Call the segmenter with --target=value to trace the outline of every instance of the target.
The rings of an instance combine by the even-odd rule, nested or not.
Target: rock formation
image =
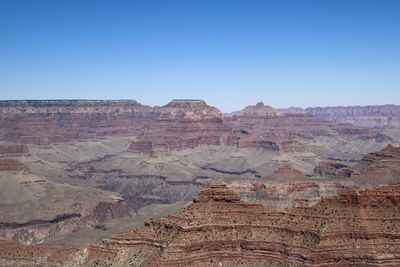
[[[90,247],[83,263],[90,265],[96,263],[102,265],[113,264],[122,266],[130,264],[134,266],[323,266],[352,266],[356,265],[371,266],[397,266],[400,260],[400,226],[397,222],[400,218],[399,208],[400,202],[400,186],[393,186],[376,189],[352,190],[340,196],[325,199],[313,207],[292,209],[286,212],[278,212],[259,205],[242,202],[238,196],[221,184],[217,184],[205,189],[188,207],[176,214],[163,218],[148,221],[142,228],[104,240],[102,245]]]
[[[276,116],[280,113],[277,110],[269,106],[264,105],[264,103],[262,102],[258,102],[256,105],[252,106],[248,106],[246,107],[242,110],[236,113],[235,115],[243,116],[247,115],[256,116],[254,115],[261,116]]]

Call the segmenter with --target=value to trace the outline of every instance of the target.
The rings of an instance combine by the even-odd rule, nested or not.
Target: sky
[[[146,105],[165,105],[172,99],[188,98],[203,99],[227,113],[261,101],[272,107],[400,104],[400,0],[292,0],[269,1],[245,0],[160,0],[127,1],[61,0],[0,0],[0,99],[134,99]]]

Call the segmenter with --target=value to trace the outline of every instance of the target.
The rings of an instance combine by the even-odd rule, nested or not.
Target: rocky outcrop
[[[224,138],[230,131],[229,127],[224,124],[222,113],[217,109],[208,105],[202,100],[174,100],[162,107],[155,107],[154,110],[158,115],[143,131],[132,143],[130,147],[131,151],[139,153],[145,153],[149,154],[160,153],[190,149],[200,146],[217,146],[224,143]]]
[[[285,212],[279,212],[268,209],[261,205],[242,202],[238,196],[221,184],[216,184],[206,189],[195,198],[192,204],[180,212],[165,218],[155,219],[145,222],[145,227],[104,240],[102,245],[90,247],[82,262],[87,265],[100,264],[101,266],[111,264],[117,265],[152,266],[329,266],[397,266],[400,260],[400,226],[397,222],[400,218],[399,208],[400,202],[400,186],[393,186],[376,189],[352,190],[340,196],[325,199],[313,207],[293,209]]]
[[[400,128],[400,106],[394,105],[383,105],[381,106],[351,106],[329,107],[323,107],[307,108],[306,111],[314,115],[331,121],[337,123],[349,123],[353,124],[357,126],[370,127],[379,127]]]

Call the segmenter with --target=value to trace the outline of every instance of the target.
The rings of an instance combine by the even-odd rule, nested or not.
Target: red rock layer
[[[92,246],[78,252],[67,248],[36,246],[23,246],[8,242],[0,242],[0,263],[4,266],[163,266],[329,266],[400,266],[400,184],[374,189],[351,190],[340,196],[327,198],[312,207],[291,209],[287,211],[276,211],[257,204],[251,204],[241,201],[238,195],[234,193],[223,184],[214,184],[202,191],[192,204],[176,214],[163,218],[149,220],[141,228],[106,239],[98,246]]]
[[[153,117],[153,111],[150,107],[141,105],[135,101],[125,100],[127,101],[75,100],[35,100],[31,101],[0,101],[0,124],[2,127],[0,134],[0,138],[12,141],[18,141],[22,143],[28,143],[45,144],[69,140],[80,139],[100,138],[106,136],[111,136],[127,134],[134,134],[144,127],[147,121]]]
[[[132,100],[116,101],[84,100],[39,100],[35,101],[0,101],[0,124],[2,128],[0,132],[0,138],[15,142],[25,143],[46,144],[79,139],[93,139],[114,136],[128,135],[135,138],[131,146],[131,151],[147,153],[165,152],[196,147],[202,145],[214,146],[223,145],[234,146],[238,148],[260,148],[292,152],[308,150],[307,142],[317,136],[324,136],[351,135],[383,142],[388,138],[373,129],[361,129],[349,124],[335,125],[327,121],[308,114],[288,114],[280,115],[276,110],[261,103],[247,107],[242,111],[230,116],[225,116],[217,109],[208,105],[203,100],[174,100],[162,107],[151,107],[142,105]]]
[[[398,266],[400,262],[400,211],[400,185],[374,189],[352,190],[343,195],[325,199],[313,207],[293,209],[285,212],[280,212],[268,209],[261,205],[242,202],[238,196],[221,184],[216,184],[206,189],[196,198],[192,204],[177,214],[164,218],[149,220],[142,228],[104,240],[102,246],[90,247],[88,255],[85,259],[85,264],[90,266],[95,263],[102,265],[112,264],[123,266],[129,264],[137,266]]]

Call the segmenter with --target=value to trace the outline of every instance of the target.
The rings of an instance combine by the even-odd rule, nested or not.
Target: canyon
[[[165,106],[145,106],[133,100],[38,100],[0,101],[0,228],[0,266],[95,266],[222,266],[303,266],[344,266],[354,264],[365,266],[396,266],[399,258],[396,223],[398,219],[400,166],[400,106],[388,106],[275,109],[261,102],[230,114],[225,114],[201,100],[173,100]]]

